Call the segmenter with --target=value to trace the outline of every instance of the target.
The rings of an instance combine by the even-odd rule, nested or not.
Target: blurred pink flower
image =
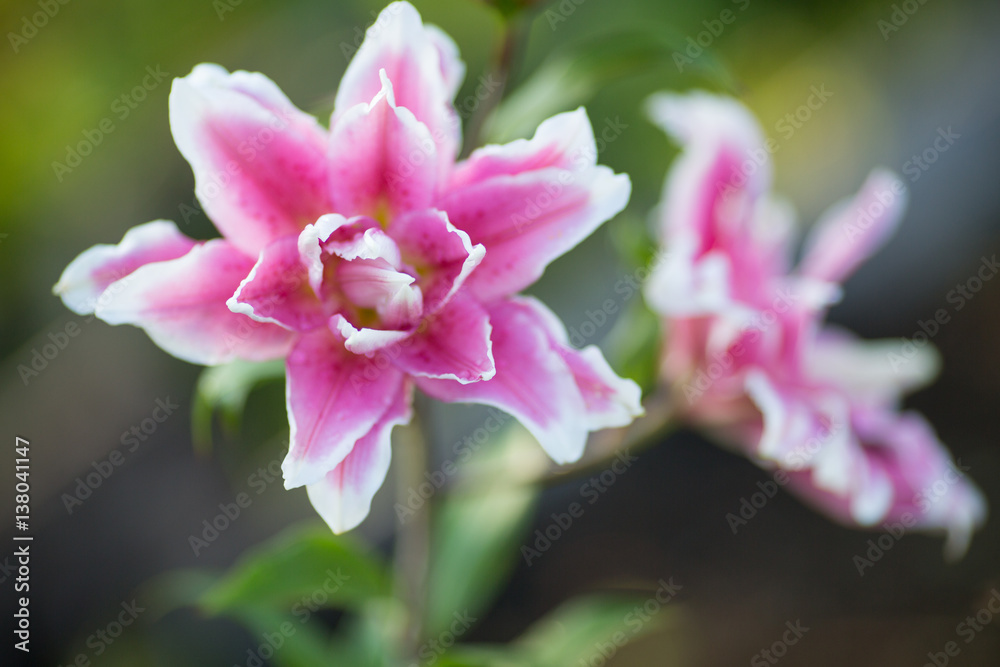
[[[899,178],[877,169],[854,198],[834,206],[809,234],[799,266],[792,267],[794,221],[790,206],[771,195],[771,144],[747,109],[734,100],[697,92],[686,96],[656,95],[649,103],[650,116],[683,148],[668,176],[659,215],[661,240],[668,253],[646,285],[646,300],[662,317],[668,333],[661,366],[664,380],[675,386],[677,402],[690,420],[712,429],[763,467],[789,470],[790,488],[828,514],[848,524],[871,526],[888,521],[905,521],[907,527],[948,531],[952,553],[963,552],[973,530],[985,517],[985,503],[975,486],[956,468],[929,425],[918,415],[897,411],[903,393],[930,380],[936,370],[936,357],[930,351],[895,369],[891,362],[894,342],[865,342],[823,323],[827,307],[840,298],[840,283],[892,234],[906,205],[907,192]]]
[[[193,168],[199,200],[224,237],[204,242],[189,240],[171,222],[155,221],[130,230],[118,246],[95,246],[68,266],[54,291],[77,313],[93,312],[108,323],[140,325],[167,352],[200,365],[286,357],[290,448],[283,465],[286,488],[305,486],[315,507],[337,533],[362,521],[389,468],[391,427],[409,421],[414,386],[443,401],[485,403],[511,412],[533,433],[555,461],[568,462],[581,457],[588,431],[627,424],[641,412],[638,386],[615,375],[597,348],[571,349],[562,323],[539,301],[514,295],[538,279],[548,263],[572,248],[627,205],[630,179],[598,164],[591,125],[583,108],[545,120],[532,139],[481,148],[456,165],[462,125],[451,103],[465,74],[454,43],[436,27],[424,25],[413,6],[399,1],[388,6],[372,27],[341,80],[329,131],[299,109],[266,76],[202,64],[174,83],[170,97],[170,124],[178,147]]]

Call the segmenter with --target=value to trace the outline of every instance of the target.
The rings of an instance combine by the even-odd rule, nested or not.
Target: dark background
[[[27,437],[32,445],[32,665],[67,664],[87,648],[86,637],[109,623],[149,577],[180,567],[228,567],[242,551],[295,521],[315,516],[302,489],[286,492],[273,482],[233,526],[196,559],[186,540],[217,507],[245,489],[255,468],[281,458],[282,386],[271,384],[252,395],[246,421],[236,435],[218,438],[212,455],[198,457],[191,444],[190,405],[199,370],[158,350],[140,330],[87,321],[67,311],[50,292],[65,264],[94,243],[116,243],[130,226],[158,218],[175,219],[186,233],[205,239],[215,232],[203,215],[184,220],[180,205],[192,205],[193,178],[170,138],[165,80],[122,119],[111,109],[115,99],[143,81],[147,65],[181,77],[202,61],[267,73],[301,107],[325,116],[346,61],[342,51],[383,7],[367,2],[244,0],[223,15],[207,0],[162,3],[70,0],[15,53],[8,39],[1,49],[3,150],[0,159],[0,409],[4,438]],[[944,362],[938,381],[908,401],[928,417],[993,505],[1000,494],[999,347],[1000,281],[990,281],[958,312],[945,296],[1000,249],[1000,6],[995,2],[929,0],[886,38],[877,22],[890,19],[895,6],[887,2],[660,2],[656,0],[566,0],[557,21],[541,6],[514,74],[514,89],[554,55],[621,31],[672,31],[682,43],[730,7],[738,16],[711,45],[720,67],[679,72],[670,59],[602,83],[586,104],[595,127],[611,119],[628,126],[601,154],[602,162],[631,175],[635,191],[628,210],[548,271],[534,290],[573,327],[614,294],[614,282],[631,271],[613,248],[614,229],[642,224],[656,200],[674,148],[641,114],[641,102],[653,91],[706,86],[740,95],[778,142],[776,188],[795,203],[805,229],[826,206],[858,189],[870,167],[881,164],[902,172],[907,161],[932,146],[938,130],[950,128],[961,137],[911,184],[911,205],[896,239],[852,278],[831,318],[867,337],[909,337],[941,307],[953,316],[933,339]],[[960,562],[945,562],[940,538],[906,535],[861,577],[852,562],[877,534],[845,530],[781,492],[734,536],[725,519],[767,474],[692,433],[680,432],[649,451],[540,560],[518,568],[495,607],[467,639],[505,642],[572,595],[670,577],[682,585],[677,623],[620,651],[613,665],[743,665],[782,636],[786,623],[800,620],[810,631],[780,661],[786,665],[921,665],[950,640],[962,651],[950,665],[1000,665],[1000,623],[996,620],[966,645],[955,627],[1000,588],[1000,525],[993,515]],[[95,665],[179,664],[164,656],[179,641],[206,666],[236,664],[255,640],[235,625],[180,612],[159,624],[132,626]],[[415,2],[422,15],[454,36],[469,70],[460,98],[473,92],[500,31],[492,10],[471,0]],[[123,432],[149,417],[158,398],[181,405],[82,505],[69,514],[61,498],[116,447]],[[440,457],[482,419],[473,408],[434,408],[433,432]],[[16,370],[71,321],[82,331],[27,385]],[[108,116],[116,128],[61,181],[51,165]],[[782,137],[774,126],[822,84],[835,94],[792,137]],[[384,488],[360,533],[385,549],[394,530],[391,491]],[[543,527],[579,495],[580,480],[546,492],[533,529]],[[0,6],[2,32],[20,32],[38,4],[17,0]],[[13,481],[0,498],[0,514],[13,514]],[[0,458],[3,478],[12,479],[13,451]],[[0,583],[9,610],[12,576]],[[607,343],[610,324],[594,340]]]

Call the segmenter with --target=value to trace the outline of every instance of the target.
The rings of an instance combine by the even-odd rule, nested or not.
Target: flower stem
[[[422,639],[423,621],[426,605],[426,582],[429,563],[430,541],[430,499],[405,519],[397,531],[394,558],[395,579],[397,594],[406,605],[407,617],[403,640],[404,655],[407,665],[419,662],[418,651]],[[424,482],[424,475],[428,465],[428,450],[419,416],[415,414],[411,424],[400,431],[399,446],[393,457],[396,462],[397,502],[407,508],[409,493]]]
[[[492,67],[487,80],[493,79],[497,80],[497,86],[482,102],[474,111],[469,119],[465,147],[466,155],[478,146],[486,122],[501,100],[508,82],[523,30],[521,18],[517,14],[503,17],[502,40],[494,54]]]

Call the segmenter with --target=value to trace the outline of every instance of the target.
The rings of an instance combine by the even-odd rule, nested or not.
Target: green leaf
[[[200,605],[210,613],[229,613],[246,608],[289,608],[304,597],[311,598],[326,607],[355,607],[372,598],[389,595],[388,579],[380,559],[365,551],[350,537],[333,535],[326,525],[311,524],[307,527],[295,527],[286,531],[249,553],[200,598]]]
[[[570,601],[557,609],[539,622],[513,645],[515,655],[532,667],[577,667],[581,664],[591,664],[597,658],[603,658],[601,651],[618,650],[628,643],[656,629],[675,613],[673,609],[657,604],[657,609],[650,613],[644,605],[649,601],[635,597],[596,595]]]
[[[488,467],[491,472],[489,478],[476,473],[450,494],[433,518],[432,557],[428,578],[428,605],[424,624],[426,635],[432,638],[450,627],[457,613],[479,618],[520,557],[518,547],[527,532],[538,491],[530,485],[518,483],[515,472],[536,466],[528,462],[541,451],[530,435],[517,425],[506,430],[497,445],[485,453],[491,460],[478,462],[466,469]]]
[[[194,443],[197,450],[205,452],[211,448],[212,436],[212,419],[215,412],[220,412],[225,426],[232,432],[238,428],[249,395],[254,388],[264,382],[272,380],[283,379],[285,374],[284,364],[281,359],[267,362],[256,362],[238,361],[205,369],[202,373],[197,384],[192,411],[192,426]]]

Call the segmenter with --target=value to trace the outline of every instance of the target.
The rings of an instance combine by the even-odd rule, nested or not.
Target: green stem
[[[478,146],[486,122],[501,100],[508,82],[523,30],[522,19],[516,15],[503,17],[502,40],[494,55],[493,62],[489,77],[498,80],[498,86],[475,110],[468,122],[465,150],[466,155]]]
[[[394,563],[397,594],[406,605],[407,617],[403,640],[405,666],[419,661],[418,653],[423,633],[423,620],[426,608],[426,584],[430,553],[430,499],[401,524],[397,533],[394,555]],[[428,465],[428,448],[419,418],[416,414],[411,424],[401,431],[400,445],[394,455],[396,464],[397,502],[407,507],[410,491],[424,482],[424,475]]]

